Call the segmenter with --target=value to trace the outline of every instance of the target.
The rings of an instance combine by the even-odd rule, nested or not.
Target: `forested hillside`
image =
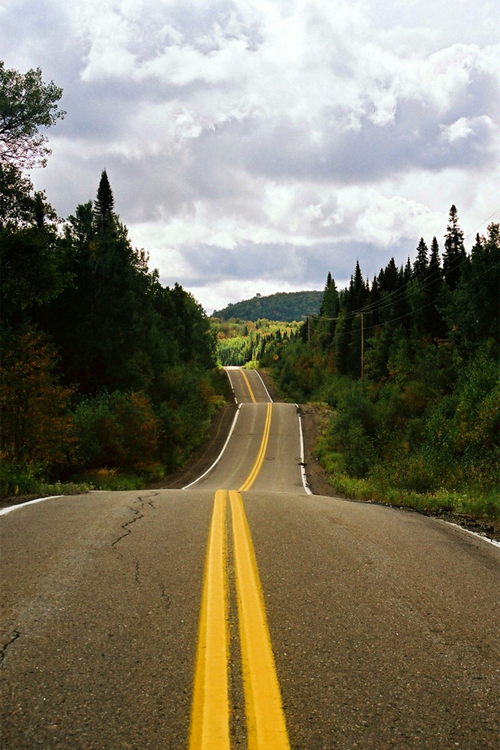
[[[40,71],[30,71],[24,76],[0,66],[0,233],[2,292],[1,494],[39,492],[41,483],[58,479],[91,479],[95,485],[110,483],[118,470],[123,487],[126,472],[152,479],[176,468],[202,438],[227,382],[216,367],[216,341],[206,315],[194,298],[178,285],[171,289],[161,286],[157,270],[149,270],[147,253],[132,247],[126,228],[115,211],[113,194],[106,171],[102,172],[95,199],[77,206],[73,215],[61,221],[43,193],[35,192],[22,168],[34,166],[47,157],[46,139],[38,134],[39,125],[52,126],[60,115],[57,104],[62,90],[42,82]]]
[[[237,321],[233,320],[222,322],[217,318],[212,317],[211,322],[217,341],[217,348],[218,360],[222,366],[239,366],[250,365],[256,367],[265,354],[267,347],[272,346],[275,342],[279,343],[294,337],[301,325],[295,322],[290,324],[285,322],[269,321],[265,319],[260,319],[255,322],[249,321]]]
[[[254,298],[229,305],[221,311],[214,311],[213,316],[224,322],[233,319],[256,322],[260,319],[266,319],[272,321],[280,321],[287,322],[300,321],[306,316],[319,314],[323,295],[320,291],[301,291],[303,292],[279,293],[267,296],[256,295]]]
[[[285,395],[298,402],[319,401],[331,410],[327,428],[317,450],[338,491],[361,499],[379,499],[416,506],[484,513],[499,517],[500,456],[499,303],[500,224],[491,224],[485,236],[477,235],[470,252],[466,251],[456,208],[451,207],[442,256],[436,237],[429,248],[423,238],[419,242],[414,261],[398,268],[393,258],[371,282],[364,279],[358,263],[347,289],[339,290],[329,274],[323,296],[322,315],[311,318],[292,341],[272,342],[260,363],[270,368]]]

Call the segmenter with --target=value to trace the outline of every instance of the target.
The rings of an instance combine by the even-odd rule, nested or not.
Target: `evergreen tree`
[[[428,307],[426,308],[425,323],[426,330],[435,338],[442,338],[445,334],[445,327],[442,316],[436,305],[443,285],[443,279],[437,238],[434,235],[431,247],[431,253],[429,263],[425,277]]]
[[[424,279],[425,273],[428,267],[428,249],[426,244],[423,238],[421,238],[417,247],[417,253],[415,262],[413,266],[413,276],[419,278]]]
[[[363,307],[365,303],[367,295],[366,288],[358,260],[357,260],[354,274],[351,277],[348,293],[347,307],[348,311],[351,311],[359,309]]]
[[[471,261],[477,256],[481,256],[484,249],[484,239],[477,232],[475,240],[475,243],[471,249]]]
[[[101,177],[94,206],[94,212],[95,222],[98,230],[104,230],[112,224],[114,219],[114,198],[107,174],[106,170],[102,170]]]
[[[439,250],[439,245],[436,237],[434,237],[431,246],[431,253],[426,276],[426,283],[429,289],[429,293],[430,301],[435,302],[437,299],[442,286],[442,282],[443,278]]]
[[[444,278],[450,290],[453,291],[456,287],[460,278],[463,263],[466,258],[466,254],[464,246],[463,233],[459,226],[458,219],[458,213],[454,204],[450,209],[447,231],[445,238],[445,250],[443,256],[443,272]]]
[[[500,333],[498,291],[500,287],[500,224],[491,224],[488,228],[488,236],[476,242],[471,261],[463,265],[462,275],[453,294],[448,295],[443,299],[442,309],[448,325],[450,339],[463,358],[467,359],[480,348],[484,348],[487,343],[497,358]]]
[[[407,262],[404,269],[404,279],[407,284],[412,278],[413,274],[413,272],[412,265],[409,257],[408,256],[407,261]]]
[[[329,272],[323,298],[322,309],[322,314],[328,318],[335,318],[338,313],[338,294],[335,282],[330,273]]]
[[[378,279],[380,288],[382,292],[393,292],[396,288],[398,280],[398,271],[395,262],[394,257],[392,257],[385,269],[380,271]]]

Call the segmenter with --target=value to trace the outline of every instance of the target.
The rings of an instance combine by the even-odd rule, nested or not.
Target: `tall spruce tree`
[[[461,273],[463,263],[466,258],[466,254],[464,246],[463,231],[460,229],[458,221],[458,213],[454,204],[450,209],[447,231],[445,238],[445,250],[443,256],[443,272],[444,278],[450,290],[453,291],[457,286]]]
[[[96,226],[98,230],[104,230],[110,226],[114,220],[114,198],[106,170],[102,170],[101,177],[94,206],[94,214]]]
[[[335,282],[330,273],[328,273],[326,285],[324,291],[323,300],[320,313],[328,318],[335,318],[338,313],[338,294]]]
[[[426,330],[430,333],[433,338],[443,338],[446,333],[446,327],[442,317],[441,313],[438,309],[437,304],[443,285],[443,275],[441,265],[439,250],[439,245],[436,237],[433,237],[430,256],[429,263],[425,277],[425,282],[427,293],[427,305],[425,319],[425,324]]]
[[[428,249],[424,239],[421,238],[417,247],[417,252],[416,259],[413,266],[413,278],[420,278],[423,282],[425,274],[428,267]]]

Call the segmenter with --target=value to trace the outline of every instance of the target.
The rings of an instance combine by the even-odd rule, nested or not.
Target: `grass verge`
[[[323,435],[319,434],[316,440],[314,454],[327,474],[329,483],[340,496],[364,502],[372,502],[413,509],[421,512],[438,515],[449,513],[462,515],[477,519],[488,519],[492,521],[500,521],[500,491],[473,486],[463,486],[458,489],[443,487],[431,492],[419,492],[396,486],[392,486],[390,480],[381,482],[369,476],[361,479],[349,476],[344,469],[345,455],[329,450]]]

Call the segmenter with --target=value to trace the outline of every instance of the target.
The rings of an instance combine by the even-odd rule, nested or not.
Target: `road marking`
[[[240,403],[236,412],[235,416],[233,420],[229,434],[219,455],[212,465],[200,476],[189,484],[181,488],[184,490],[190,488],[210,473],[215,466],[219,463],[228,445],[236,425],[239,416],[241,405]]]
[[[475,537],[491,544],[495,546],[500,547],[500,541],[488,538],[477,532],[467,529],[452,521],[448,521],[439,518],[436,520],[440,520],[444,523],[452,526],[468,534],[475,536]]]
[[[304,439],[302,424],[302,419],[301,415],[300,406],[296,404],[296,408],[298,417],[299,425],[300,455],[300,462],[302,483],[306,493],[311,495],[313,494],[311,490],[308,485],[307,476],[305,469]]]
[[[253,403],[256,403],[256,399],[254,395],[253,391],[251,387],[247,376],[244,370],[240,369],[241,373],[245,381],[248,388],[251,399]]]
[[[61,495],[54,495],[35,499],[21,503],[6,507],[0,510],[0,515],[5,515],[13,511],[38,503],[43,502],[47,500],[56,499],[65,496]]]
[[[242,497],[239,492],[229,491],[231,508],[240,637],[247,722],[248,750],[290,750],[279,685],[271,643],[257,563],[250,533],[244,510]]]
[[[263,387],[268,397],[270,402],[273,402],[273,400],[266,386],[262,377],[262,376],[258,370],[254,371],[256,372],[261,381]]]
[[[227,492],[220,490],[215,493],[214,506],[208,544],[199,631],[191,722],[189,750],[230,750],[228,683],[228,662],[229,650],[226,558],[226,527],[225,523]]]
[[[263,437],[257,458],[253,467],[249,475],[242,486],[239,489],[239,491],[248,491],[255,481],[262,465],[265,455],[269,438],[272,414],[272,404],[268,402]]]
[[[229,491],[230,498],[238,612],[247,723],[248,750],[290,750],[278,679],[274,659],[256,558],[240,491]],[[219,490],[215,493],[214,506],[208,541],[198,639],[189,746],[189,750],[230,750],[230,710],[228,684],[229,645],[228,622],[226,540],[225,523],[227,491]],[[255,481],[264,459],[270,433],[272,406],[269,402],[259,453],[250,473],[242,488],[249,489]]]

